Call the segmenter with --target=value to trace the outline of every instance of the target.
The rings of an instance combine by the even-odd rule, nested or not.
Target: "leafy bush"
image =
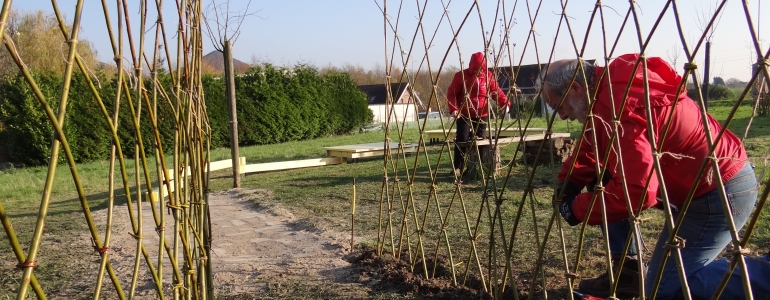
[[[49,158],[50,149],[54,136],[53,127],[29,85],[21,75],[5,77],[0,83],[0,119],[6,126],[0,135],[10,159],[15,162],[28,165],[36,165],[46,163]],[[98,123],[103,120],[100,108],[95,103],[86,83],[82,76],[74,76],[71,85],[67,108],[68,115],[64,118],[63,130],[76,161],[83,162],[107,158],[109,151],[110,134],[105,124]],[[57,110],[62,86],[60,77],[53,73],[33,75],[40,90],[55,114]],[[62,162],[65,156],[59,155]]]
[[[733,99],[735,96],[733,92],[728,88],[723,85],[710,85],[709,88],[709,100],[724,100]]]
[[[723,85],[717,85],[713,84],[709,86],[709,92],[708,97],[709,101],[716,100],[727,100],[734,99],[735,95],[731,89]],[[687,95],[694,100],[697,100],[698,94],[698,90],[694,88],[689,88]]]
[[[350,132],[371,121],[373,117],[365,96],[346,73],[328,73],[321,76],[314,67],[299,65],[291,69],[266,65],[254,68],[244,75],[236,78],[237,107],[240,144],[245,146],[308,139]],[[30,87],[21,75],[4,77],[0,82],[0,139],[4,140],[3,150],[12,162],[28,165],[39,165],[47,163],[53,138],[51,125]],[[146,155],[152,156],[157,143],[154,127],[158,129],[159,139],[164,152],[172,153],[178,117],[183,118],[186,113],[172,97],[171,103],[149,87],[142,97],[137,97],[136,90],[124,91],[120,101],[117,133],[125,156],[134,157],[137,152],[136,145],[137,131],[141,137]],[[73,77],[63,129],[77,162],[100,160],[108,158],[112,136],[103,113],[83,76],[78,74]],[[227,147],[230,143],[229,110],[225,92],[225,79],[205,75],[202,80],[212,147]],[[62,84],[60,74],[34,74],[36,83],[54,111],[57,110]],[[110,118],[115,108],[116,83],[102,74],[96,74],[104,85],[98,90]],[[174,91],[169,74],[158,74],[158,81],[165,91]],[[133,115],[139,115],[138,131],[135,124]],[[144,86],[151,87],[151,79],[145,78]],[[153,124],[149,111],[156,116],[157,122]]]
[[[30,88],[21,76],[10,76],[5,78],[0,85],[0,117],[5,126],[0,135],[1,140],[10,160],[23,164],[38,163],[45,161],[48,156],[47,152],[52,140],[52,131],[47,118],[41,109]],[[48,99],[59,99],[49,90],[43,90],[44,96]],[[45,78],[38,77],[40,85],[44,85]],[[48,103],[53,107],[57,103]]]
[[[236,78],[236,95],[238,111],[239,141],[240,145],[256,145],[314,138],[350,132],[371,121],[373,117],[364,93],[359,90],[348,74],[331,72],[320,76],[315,68],[304,65],[299,65],[292,68],[278,68],[268,64],[255,67],[242,76]]]

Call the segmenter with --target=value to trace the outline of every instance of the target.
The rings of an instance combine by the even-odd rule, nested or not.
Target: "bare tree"
[[[232,52],[232,47],[235,42],[241,33],[240,29],[246,17],[256,14],[248,12],[252,0],[248,1],[244,10],[234,12],[230,10],[230,1],[218,4],[213,0],[207,7],[204,20],[207,29],[207,33],[213,44],[215,49],[223,53],[225,70],[226,88],[226,93],[230,114],[230,120],[231,128],[230,141],[233,177],[233,187],[236,188],[240,187],[241,183],[238,134],[236,101],[235,95],[234,68]],[[215,23],[212,29],[211,22]]]
[[[240,29],[245,19],[250,16],[255,16],[260,11],[252,12],[249,11],[251,0],[247,2],[246,7],[242,10],[232,11],[230,7],[230,0],[217,4],[215,0],[212,0],[206,9],[204,20],[207,30],[207,34],[211,40],[214,48],[223,53],[225,44],[229,41],[234,45],[241,33]],[[214,24],[215,28],[212,28],[212,21]]]
[[[668,49],[667,52],[667,57],[669,61],[675,69],[678,67],[677,62],[681,52],[679,48],[675,45],[671,47],[670,53]]]

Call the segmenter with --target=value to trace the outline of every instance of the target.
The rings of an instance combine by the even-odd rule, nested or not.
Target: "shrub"
[[[5,77],[0,83],[0,119],[6,126],[0,135],[10,159],[15,162],[27,165],[38,165],[47,163],[53,138],[53,128],[40,103],[34,95],[31,87],[21,75]],[[66,115],[64,119],[63,130],[76,161],[82,162],[107,158],[111,138],[108,128],[98,122],[104,122],[100,108],[96,105],[92,95],[83,77],[75,75],[71,83]],[[62,83],[58,75],[51,73],[45,74],[33,74],[38,87],[53,111],[57,112]],[[64,162],[64,156],[60,154],[60,159]]]
[[[717,85],[711,84],[713,85],[709,85],[709,90],[708,97],[709,101],[716,100],[727,100],[734,99],[735,95],[732,90],[722,85]],[[690,88],[687,93],[690,98],[697,101],[698,94],[698,90],[694,88]]]
[[[373,117],[365,96],[346,73],[330,73],[322,75],[313,67],[300,65],[290,69],[266,65],[253,68],[246,74],[235,79],[240,144],[246,146],[314,138],[350,132],[371,121]],[[52,126],[25,79],[19,75],[4,77],[0,82],[0,137],[4,142],[3,148],[12,162],[28,165],[39,165],[47,163],[53,136]],[[185,120],[187,114],[174,97],[170,102],[160,93],[150,88],[138,98],[135,90],[124,91],[120,101],[117,131],[124,155],[129,158],[136,157],[137,129],[132,115],[139,115],[138,133],[141,137],[146,155],[154,156],[157,142],[154,127],[158,129],[160,143],[167,154],[172,152],[176,129],[178,117]],[[103,113],[84,77],[76,73],[71,83],[68,106],[63,129],[77,162],[101,160],[108,158],[112,136]],[[224,79],[204,75],[202,81],[208,124],[197,124],[211,127],[211,147],[229,146],[229,112]],[[34,74],[35,81],[52,108],[56,111],[63,82],[58,74]],[[102,74],[98,74],[102,86],[98,92],[110,117],[115,109],[116,82],[109,80]],[[171,98],[173,87],[170,74],[159,74],[157,80]],[[145,78],[145,87],[152,87],[151,78]],[[157,122],[153,124],[149,111],[156,116]]]
[[[735,96],[731,90],[723,85],[710,85],[709,88],[709,100],[724,100],[733,99]]]
[[[321,137],[336,134],[348,133],[371,121],[374,117],[369,109],[365,94],[359,90],[348,74],[331,72],[320,76],[315,68],[304,65],[298,65],[293,68],[278,68],[268,64],[255,67],[242,76],[236,78],[236,86],[239,128],[239,141],[241,145],[257,145]]]

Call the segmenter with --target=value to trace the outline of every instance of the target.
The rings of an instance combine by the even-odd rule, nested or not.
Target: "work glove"
[[[560,182],[557,186],[553,199],[553,204],[557,207],[560,214],[570,226],[580,225],[581,221],[577,219],[573,212],[572,208],[572,204],[577,196],[580,194],[581,189],[575,185],[569,182]],[[562,193],[564,190],[562,198],[558,198]]]
[[[604,175],[602,179],[602,186],[606,186],[612,178],[611,174],[610,173],[605,171]],[[595,188],[595,187],[598,182],[598,178],[596,176],[586,187],[589,192],[592,192]]]

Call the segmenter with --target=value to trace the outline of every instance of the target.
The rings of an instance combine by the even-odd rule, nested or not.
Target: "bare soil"
[[[276,205],[259,206],[255,202],[264,203],[272,196],[269,190],[234,189],[210,194],[209,199],[213,232],[212,260],[215,293],[219,299],[276,299],[280,298],[303,299],[403,299],[416,297],[422,299],[486,299],[487,295],[478,289],[454,286],[448,272],[439,266],[435,279],[424,279],[421,269],[410,271],[409,264],[390,255],[378,256],[372,249],[356,249],[352,253],[348,238],[337,232],[325,231],[309,225],[307,220],[299,220],[290,212]],[[128,234],[131,229],[125,206],[115,210],[109,257],[126,293],[130,286],[136,254],[137,239]],[[98,256],[92,256],[90,267],[67,288],[58,290],[60,296],[85,296],[74,291],[93,290],[93,281],[96,276]],[[149,204],[144,204],[143,242],[156,268],[159,237],[156,233]],[[158,295],[143,257],[141,261],[135,299],[156,299]],[[163,261],[164,294],[170,295],[173,272],[166,256]],[[107,211],[93,212],[98,225],[106,223]],[[110,282],[106,278],[104,296],[108,298],[116,296]],[[167,225],[164,232],[171,243],[173,225]],[[170,215],[166,215],[167,224],[173,224]],[[427,262],[431,271],[434,262]]]

